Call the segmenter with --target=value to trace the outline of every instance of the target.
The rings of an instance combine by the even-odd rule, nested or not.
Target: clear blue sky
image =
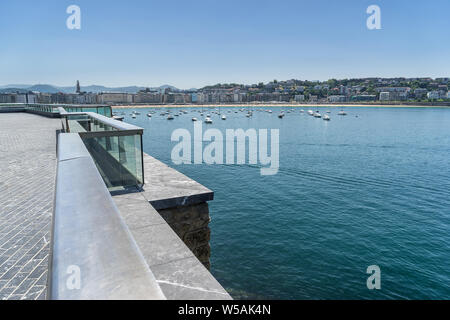
[[[108,1],[104,0],[0,0],[0,85],[47,83],[57,85],[73,85],[78,78],[82,85],[99,84],[110,86],[138,85],[149,86],[171,84],[181,88],[199,87],[210,84],[232,82],[249,84],[263,81],[292,79],[325,80],[331,78],[343,78],[377,76],[387,77],[402,76],[408,77],[423,76],[439,77],[450,76],[450,0],[419,1],[407,0],[270,0],[228,0],[224,1],[208,0],[151,1],[147,0]],[[381,7],[382,30],[367,30],[366,25],[366,7],[375,3]],[[66,9],[71,3],[81,7],[81,30],[67,30],[66,25]]]

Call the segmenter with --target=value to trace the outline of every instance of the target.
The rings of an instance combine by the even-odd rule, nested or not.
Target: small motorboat
[[[152,117],[152,115],[153,114],[149,113],[148,112],[147,117]]]
[[[194,118],[193,116],[192,121],[198,121],[198,120],[195,116]]]
[[[321,118],[321,113],[320,115],[319,111],[317,111],[314,113],[314,117],[319,118]]]
[[[307,111],[309,115],[313,116],[314,114],[315,113],[311,110],[309,110]]]
[[[221,118],[222,120],[226,120],[226,115],[222,115]]]
[[[348,114],[343,110],[342,110],[338,112],[338,115],[341,115],[344,116]]]
[[[278,118],[282,119],[285,115],[282,111],[279,115],[278,113]]]
[[[123,121],[124,117],[122,116],[115,115],[112,117],[114,120]]]
[[[330,121],[331,120],[328,114],[326,114],[323,116],[323,120],[328,121]]]
[[[167,120],[172,120],[175,118],[173,116],[169,114],[167,118]]]
[[[206,117],[205,119],[205,123],[211,124],[212,123],[212,119],[210,117]]]

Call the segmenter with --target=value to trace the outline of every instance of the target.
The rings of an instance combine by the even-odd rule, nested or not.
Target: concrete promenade
[[[54,194],[56,166],[56,130],[61,129],[61,120],[48,118],[27,113],[0,113],[0,299],[44,299],[46,291],[49,246]]]
[[[61,119],[45,117],[24,112],[0,113],[0,300],[25,300],[46,299],[52,222],[57,166],[56,144],[57,130],[61,130]],[[232,298],[209,271],[209,245],[210,231],[208,226],[210,219],[207,201],[213,200],[213,192],[200,184],[148,155],[144,154],[145,185],[142,189],[138,189],[115,193],[112,199],[119,212],[142,256],[143,260],[154,276],[157,284],[167,299],[208,299],[227,300]],[[78,242],[78,234],[72,234],[72,241]],[[65,189],[65,194],[73,191],[70,186]],[[96,242],[105,244],[102,238]],[[71,148],[70,142],[65,148]],[[82,194],[82,190],[78,189],[78,194]],[[110,251],[115,253],[113,245]],[[74,202],[81,198],[74,197]]]

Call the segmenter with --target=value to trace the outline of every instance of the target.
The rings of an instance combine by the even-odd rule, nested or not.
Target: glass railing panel
[[[110,117],[111,119],[112,115],[112,110],[111,106],[106,106],[108,107],[104,107],[105,111],[105,116]]]
[[[128,171],[132,173],[136,180],[136,184],[142,185],[142,156],[141,139],[140,135],[131,135],[129,136],[123,136],[119,137],[120,152],[120,162]]]
[[[129,136],[114,136],[96,137],[82,138],[98,169],[106,185],[110,189],[137,186],[142,186],[143,177],[142,174],[142,157],[140,140],[140,135],[133,135]]]
[[[142,132],[142,128],[112,120],[104,116],[100,116],[91,112],[85,114],[80,111],[81,108],[66,106],[58,109],[63,118],[62,122],[64,128],[68,126],[69,132],[81,133],[79,134],[92,157],[107,187],[111,190],[116,190],[131,187],[142,187],[144,179],[143,175]],[[111,112],[111,107],[99,107],[103,109],[96,108],[97,111],[102,111]],[[78,114],[71,113],[67,111],[78,112]]]
[[[75,133],[83,132],[87,132],[91,131],[90,124],[90,117],[86,115],[69,115],[68,117],[67,115],[67,120],[70,132],[77,132]]]

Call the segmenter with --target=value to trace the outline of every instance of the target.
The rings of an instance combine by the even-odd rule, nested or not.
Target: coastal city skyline
[[[176,2],[134,1],[127,3],[96,1],[49,1],[46,5],[32,6],[33,1],[21,0],[0,4],[0,10],[7,13],[0,22],[0,38],[9,45],[2,51],[0,84],[17,83],[52,83],[63,86],[72,85],[72,79],[80,79],[84,83],[100,83],[110,87],[117,87],[129,84],[154,87],[166,83],[182,89],[199,88],[219,82],[247,84],[297,78],[324,81],[331,78],[395,77],[446,77],[450,69],[448,36],[450,28],[447,13],[450,5],[448,1],[418,2],[394,1],[348,1],[339,3],[326,1],[286,1],[279,3],[248,1],[241,2],[231,1],[225,3],[205,1]],[[380,7],[382,28],[373,30],[367,29],[366,22],[370,15],[365,11],[374,4]],[[80,29],[68,29],[65,22],[71,15],[66,11],[72,4],[80,7]]]
[[[164,85],[157,87],[144,87],[132,86],[113,88],[98,85],[82,86],[77,79],[75,86],[65,87],[57,87],[50,85],[14,85],[0,86],[0,103],[55,103],[78,104],[109,104],[113,105],[134,104],[220,104],[229,103],[233,104],[246,103],[370,103],[378,102],[427,103],[441,103],[446,105],[450,103],[450,77],[434,78],[373,78],[351,79],[330,79],[325,82],[293,79],[283,81],[273,80],[267,83],[261,82],[249,85],[233,83],[229,84],[216,84],[196,89],[182,90],[170,85]]]

